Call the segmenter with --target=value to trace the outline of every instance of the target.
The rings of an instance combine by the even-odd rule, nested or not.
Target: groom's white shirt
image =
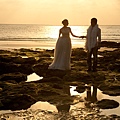
[[[97,44],[101,42],[101,30],[98,26],[97,24],[93,27],[92,28],[91,24],[87,30],[87,31],[86,45],[85,46],[86,50],[91,51],[91,49],[99,45]]]

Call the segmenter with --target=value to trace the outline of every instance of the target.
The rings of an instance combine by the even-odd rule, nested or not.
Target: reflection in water
[[[88,85],[86,87],[86,94],[85,101],[86,99],[85,106],[85,107],[90,108],[91,108],[91,103],[93,103],[97,102],[97,87]],[[91,88],[93,88],[92,92],[91,89]]]
[[[39,109],[52,111],[57,112],[69,112],[70,108],[70,104],[66,102],[65,104],[64,101],[66,99],[60,99],[57,104],[58,105],[50,104],[50,103],[45,101],[45,102],[40,101],[35,103],[36,104],[34,104],[28,109],[34,109],[35,110]],[[69,95],[70,97],[70,87],[68,86],[64,86],[62,90],[63,93]]]
[[[64,100],[61,99],[59,104],[57,105],[56,106],[56,107],[59,113],[60,112],[69,112],[70,108],[70,103],[64,103]],[[63,87],[63,93],[69,95],[70,97],[70,87],[66,85]]]
[[[37,81],[44,78],[39,76],[35,73],[33,73],[27,76],[27,81],[25,82],[27,82]]]
[[[120,105],[119,107],[112,109],[105,109],[101,111],[101,114],[109,115],[113,114],[120,115]],[[111,96],[103,94],[102,94],[102,92],[100,93],[103,95],[102,98],[103,99],[109,99],[117,101],[119,104],[120,102],[120,96]]]
[[[61,100],[63,99],[60,99],[59,104],[55,105],[51,104],[47,102],[42,102],[40,101],[31,106],[30,109],[34,109],[38,110],[36,109],[48,110],[58,112],[68,112],[72,110],[73,109],[81,107],[83,108],[85,107],[89,108],[90,107],[90,103],[94,103],[98,101],[98,100],[107,99],[116,100],[114,101],[120,102],[120,96],[114,97],[116,96],[111,96],[103,94],[102,91],[100,91],[96,86],[92,86],[88,85],[86,87],[86,91],[82,93],[79,93],[76,91],[75,90],[77,86],[70,86],[64,87],[63,92],[68,95],[71,96],[79,96],[87,102],[83,103],[85,102],[80,102],[76,104],[72,105],[64,103],[65,102]],[[114,109],[110,109],[102,110],[102,112],[101,113],[106,115],[115,114],[119,115],[120,107]],[[33,75],[35,75],[34,73]]]
[[[97,87],[93,86],[93,91],[91,91],[91,86],[87,86],[86,92],[87,94],[85,99],[87,100],[85,101],[89,101],[93,103],[97,102]]]
[[[56,107],[59,113],[60,112],[69,112],[70,108],[70,105],[68,104],[64,104],[62,105],[57,105]]]
[[[102,58],[100,57],[104,57],[101,55],[97,55],[97,57]],[[93,53],[91,57],[93,58]]]
[[[23,58],[29,58],[26,56],[19,56]]]
[[[87,114],[90,114],[90,111],[86,111],[86,110],[90,110],[89,106],[90,104],[89,105],[87,104],[86,106],[85,102],[80,102],[76,104],[72,105],[66,102],[65,103],[63,99],[60,99],[58,104],[57,105],[55,104],[51,104],[45,101],[46,102],[42,102],[40,101],[34,104],[24,113],[24,111],[22,111],[22,110],[17,113],[15,113],[16,111],[14,113],[11,111],[1,111],[1,115],[3,113],[8,113],[9,118],[12,118],[9,120],[13,120],[14,117],[14,120],[19,120],[17,119],[20,118],[22,119],[23,117],[25,118],[26,116],[23,116],[23,113],[30,116],[29,114],[31,113],[34,117],[37,116],[43,115],[41,114],[43,113],[39,110],[45,110],[55,112],[61,113],[59,115],[60,118],[67,118],[71,113],[74,117],[74,115],[79,115],[80,113],[81,117],[83,114],[83,116]],[[87,103],[94,103],[98,100],[105,99],[105,98],[109,99],[113,99],[117,101],[120,101],[120,96],[118,97],[112,97],[108,95],[102,94],[102,92],[94,86],[88,86],[86,87],[86,91],[83,93],[79,93],[75,91],[76,87],[77,86],[70,86],[70,89],[69,86],[65,86],[63,89],[63,92],[70,96],[78,96],[78,95],[83,98],[86,99],[84,100],[89,102]],[[119,113],[120,109],[120,107],[118,107],[118,108],[106,110],[102,110],[102,112],[101,114],[109,115],[113,114],[120,115]],[[19,115],[20,113],[21,117],[19,117]],[[92,116],[92,111],[91,114]],[[86,108],[88,109],[85,109]],[[54,114],[53,115],[54,117]],[[16,116],[16,119],[15,118]]]
[[[75,90],[77,86],[70,86],[70,92],[71,96],[78,95],[79,95],[81,94],[76,91]]]
[[[97,87],[93,85],[94,86],[89,86],[88,84],[86,91],[85,92],[81,94],[85,99],[87,101],[88,101],[85,105],[87,106],[85,107],[90,107],[90,103],[94,103],[98,101],[98,100],[107,99],[114,100],[118,102],[119,104],[120,102],[120,96],[110,96],[102,93],[102,91],[100,91]],[[103,109],[101,110],[101,114],[108,115],[114,114],[119,115],[120,115],[120,107],[116,107],[118,108],[108,109]]]
[[[62,90],[63,93],[68,95],[69,96],[80,96],[81,98],[85,100],[85,102],[80,102],[76,104],[71,105],[69,102],[65,102],[65,98],[64,100],[62,99],[59,100],[58,104],[51,104],[45,101],[46,102],[40,101],[39,101],[32,105],[28,110],[38,110],[38,109],[51,111],[61,113],[63,114],[67,112],[68,113],[73,110],[77,108],[85,108],[85,107],[89,109],[90,107],[90,103],[94,103],[99,100],[105,99],[109,99],[114,100],[118,102],[120,102],[120,96],[114,97],[116,96],[111,96],[103,94],[98,88],[97,90],[97,86],[92,85],[94,86],[87,85],[86,87],[86,91],[82,93],[79,93],[76,91],[75,90],[77,86],[69,86],[65,85]],[[120,115],[120,107],[113,109],[102,110],[101,114],[109,115],[113,114]],[[32,74],[27,77],[27,81],[26,82],[36,81],[41,79],[44,78],[39,76],[35,73]],[[1,111],[1,113],[8,112],[6,113],[10,113],[10,111]]]
[[[38,102],[37,102],[30,107],[29,109],[35,110],[39,109],[44,110],[54,111],[57,112],[57,110],[55,106],[47,102],[44,102],[40,101]]]
[[[39,101],[40,102],[37,102],[31,106],[28,110],[30,109],[35,110],[39,109],[44,110],[46,110],[56,112],[69,112],[70,108],[70,105],[69,104],[65,104],[59,105],[61,104],[54,106],[56,105],[53,105],[47,102],[43,102]]]

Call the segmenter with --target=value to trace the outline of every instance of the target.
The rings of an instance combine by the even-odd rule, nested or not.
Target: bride
[[[57,41],[54,53],[54,58],[53,62],[49,65],[48,69],[53,69],[66,70],[70,70],[71,68],[70,64],[71,52],[71,43],[70,34],[74,37],[82,38],[82,36],[77,36],[73,34],[70,27],[68,27],[68,23],[69,24],[67,19],[64,19],[62,22],[63,26],[59,31],[59,37]]]

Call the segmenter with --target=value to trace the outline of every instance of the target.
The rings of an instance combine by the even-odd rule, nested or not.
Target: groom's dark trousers
[[[94,71],[96,71],[97,65],[97,55],[98,49],[99,48],[96,47],[92,48],[90,52],[88,50],[87,57],[88,70],[91,70],[92,68],[93,67],[93,72]],[[93,65],[92,67],[92,54],[93,56]]]

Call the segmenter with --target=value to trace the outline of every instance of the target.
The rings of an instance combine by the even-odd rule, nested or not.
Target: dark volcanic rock
[[[94,73],[90,73],[81,71],[75,72],[76,71],[72,72],[69,73],[64,76],[64,80],[70,82],[70,81],[73,82],[73,81],[84,82],[85,84],[94,83],[98,84],[103,82],[105,79],[105,78],[104,74]]]
[[[10,62],[11,63],[0,62],[0,74],[12,73],[16,72],[20,72],[25,74],[29,74],[33,73],[32,66],[31,64],[17,64]]]
[[[40,76],[47,77],[51,77],[56,76],[61,78],[62,77],[65,75],[66,75],[67,71],[61,70],[54,70],[48,69],[48,64],[40,64],[42,63],[38,64],[33,66],[33,71],[39,75]]]
[[[8,62],[6,63],[12,62],[18,64],[27,64],[25,63],[30,64],[35,64],[36,62],[35,58],[34,57],[24,58],[23,58],[19,56],[3,55],[0,55],[0,61],[3,62]]]
[[[76,60],[78,60],[82,58],[84,58],[88,55],[87,54],[84,50],[83,48],[75,48],[77,49],[73,49],[72,52],[72,57],[75,56]]]
[[[80,92],[78,93],[83,93],[85,90],[86,88],[84,83],[83,85],[79,85],[77,86],[75,91]]]
[[[26,109],[30,107],[30,106],[36,102],[36,100],[32,97],[30,95],[24,94],[17,94],[19,95],[15,95],[7,96],[5,100],[3,101],[2,99],[1,103],[2,101],[2,106],[0,108],[2,110],[9,110],[7,109],[13,110],[17,110]]]
[[[109,67],[109,70],[113,71],[120,72],[120,61],[119,63],[116,63],[109,65],[108,69]]]
[[[115,96],[120,95],[120,79],[119,81],[120,75],[117,75],[113,73],[110,74],[109,73],[107,77],[106,75],[106,80],[102,82],[104,83],[99,84],[98,87],[101,91],[103,91],[104,94],[109,94],[107,95]]]
[[[42,90],[38,92],[40,93],[39,94],[45,97],[48,96],[46,97],[50,96],[53,96],[60,95],[54,91],[48,90]]]
[[[12,62],[12,60],[16,57],[12,57],[8,55],[0,55],[0,61],[3,62]]]
[[[62,84],[63,83],[63,79],[62,79],[58,77],[50,77],[48,78],[44,78],[38,82],[40,82],[40,83],[44,82],[57,83],[61,83]]]
[[[27,75],[23,74],[18,72],[19,73],[12,73],[4,74],[0,76],[0,81],[8,81],[13,80],[17,82],[26,81],[27,79]]]
[[[22,82],[18,83],[9,81],[0,81],[0,86],[1,90],[0,97],[1,104],[0,105],[0,109],[9,109],[13,110],[18,109],[27,109],[32,104],[37,101],[49,101],[53,104],[58,103],[61,98],[63,99],[61,100],[71,100],[71,98],[69,94],[70,90],[68,85],[65,85],[62,81],[62,79],[55,77],[51,78],[48,79],[48,81],[46,77],[45,80],[47,81],[40,83],[42,82],[37,81],[33,82]],[[30,100],[28,100],[29,98],[30,96]]]
[[[32,64],[21,64],[19,67],[19,72],[24,73],[22,74],[27,74],[28,75],[33,73],[34,72],[32,68]]]
[[[0,74],[9,73],[15,72],[19,72],[19,67],[20,65],[12,63],[13,62],[10,63],[0,62]]]
[[[106,94],[112,96],[119,96],[120,94],[120,89],[114,89],[113,91],[111,90],[106,90],[101,93]]]
[[[85,89],[89,91],[89,87],[87,89],[85,84],[90,85],[90,86],[90,90],[92,85],[93,87],[93,92],[94,90],[94,86],[96,86],[97,91],[97,87],[106,94],[113,95],[120,95],[120,78],[119,74],[120,66],[120,48],[119,43],[109,42],[103,42],[102,41],[101,46],[114,48],[118,47],[119,48],[112,51],[99,51],[99,55],[103,56],[99,58],[98,59],[98,67],[97,72],[87,72],[87,55],[86,50],[85,52],[83,48],[80,48],[72,49],[71,64],[71,68],[73,68],[69,71],[57,70],[52,70],[48,69],[49,63],[50,65],[53,59],[49,56],[53,56],[53,54],[54,50],[42,50],[36,51],[27,49],[23,49],[17,50],[13,52],[1,51],[0,56],[0,109],[9,109],[13,110],[26,109],[36,102],[37,101],[47,101],[50,103],[58,106],[58,109],[62,109],[59,105],[63,105],[63,109],[67,106],[69,110],[70,105],[75,104],[72,102],[79,99],[74,97],[74,98],[70,96],[70,85],[77,86],[76,91],[80,92],[80,93],[85,91]],[[108,100],[101,100],[103,101],[98,101],[97,106],[100,108],[105,109],[118,107],[119,105],[116,101]],[[43,79],[38,81],[30,82],[23,82],[27,80],[26,76],[34,72],[38,74],[38,75],[43,77]],[[22,58],[23,54],[29,58]]]
[[[106,99],[102,99],[104,100],[99,101],[96,103],[99,108],[104,109],[110,109],[115,108],[119,106],[119,103],[113,100]]]
[[[14,63],[21,64],[35,64],[36,62],[35,58],[33,57],[26,58],[18,57],[16,58],[14,58],[13,61]]]
[[[18,50],[20,50],[20,52],[34,52],[34,50],[23,48],[22,48]]]
[[[65,75],[64,78],[65,81],[77,81],[86,82],[86,83],[91,81],[91,79],[90,75],[86,72],[81,72],[77,71],[79,72],[73,71],[75,72],[71,72]]]
[[[106,41],[102,41],[101,43],[101,47],[105,47],[116,48],[120,48],[120,43],[114,42],[112,42],[108,41],[110,42]]]

